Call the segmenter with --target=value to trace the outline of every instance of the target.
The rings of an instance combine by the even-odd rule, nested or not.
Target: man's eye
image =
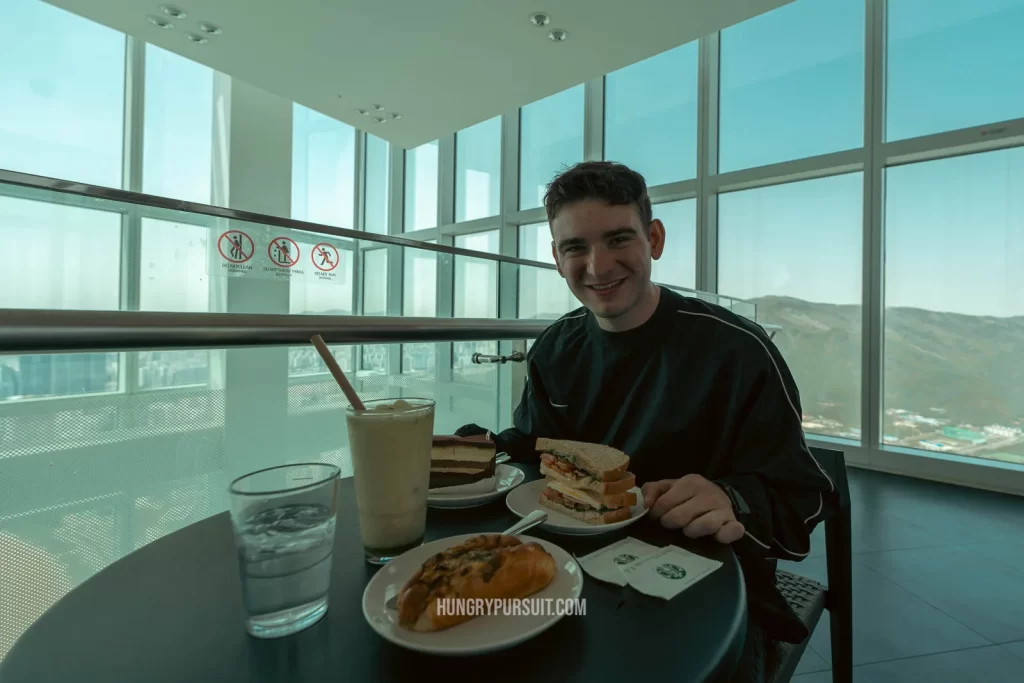
[[[630,240],[628,236],[618,236],[611,239],[611,244],[621,244]]]
[[[570,253],[577,252],[582,250],[582,247],[578,245],[572,245],[574,246],[569,246],[564,249],[564,253]]]

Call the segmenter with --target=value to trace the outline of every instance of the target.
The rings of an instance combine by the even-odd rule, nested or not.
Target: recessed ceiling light
[[[375,121],[380,124],[386,124],[388,121],[388,119],[383,117],[375,117]]]
[[[208,41],[208,39],[204,37],[197,34],[188,34],[187,36],[188,40],[196,44],[206,44]]]
[[[359,114],[364,116],[369,115],[369,111],[361,108],[356,110]]]
[[[335,95],[337,98],[342,99],[344,97],[341,93]]]
[[[164,5],[159,8],[165,13],[165,14],[174,18],[181,19],[187,16],[185,12],[181,10],[176,7],[168,5]]]
[[[393,120],[398,120],[403,118],[402,114],[398,113],[391,113],[390,115]]]
[[[550,17],[546,13],[540,12],[536,12],[530,16],[530,22],[534,25],[539,27],[546,26],[550,21]]]
[[[159,28],[164,29],[173,29],[174,25],[170,22],[166,20],[159,17],[151,16],[147,16],[147,20],[153,25]]]
[[[385,109],[384,105],[380,104],[376,104],[372,105],[374,110],[378,111],[382,111]]]
[[[567,39],[567,31],[563,29],[552,29],[548,34],[549,39],[555,42],[561,42]]]
[[[201,22],[199,25],[199,29],[204,33],[210,35],[219,35],[223,32],[219,27],[209,23],[205,22]]]

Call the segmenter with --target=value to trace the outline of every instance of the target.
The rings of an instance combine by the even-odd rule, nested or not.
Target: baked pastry
[[[543,589],[554,579],[557,569],[554,558],[538,542],[524,543],[517,537],[498,534],[486,534],[472,537],[463,542],[429,558],[401,589],[397,602],[399,626],[413,631],[430,632],[445,629],[474,618],[466,614],[437,614],[440,599],[510,599],[526,597]]]

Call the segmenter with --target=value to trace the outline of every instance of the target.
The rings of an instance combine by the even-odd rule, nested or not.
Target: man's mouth
[[[616,288],[624,282],[625,278],[621,278],[610,282],[597,284],[591,284],[586,286],[597,292],[606,293]]]

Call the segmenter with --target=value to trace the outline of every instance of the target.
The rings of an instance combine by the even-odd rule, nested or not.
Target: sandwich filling
[[[580,490],[573,489],[557,481],[549,481],[541,495],[549,500],[574,510],[585,512],[594,511],[603,513],[624,507],[623,505],[612,506],[606,505],[607,501],[601,500],[596,497]]]
[[[582,485],[601,481],[599,477],[595,477],[592,473],[582,468],[577,462],[574,456],[550,452],[545,452],[541,454],[541,459],[544,464],[576,482]]]

